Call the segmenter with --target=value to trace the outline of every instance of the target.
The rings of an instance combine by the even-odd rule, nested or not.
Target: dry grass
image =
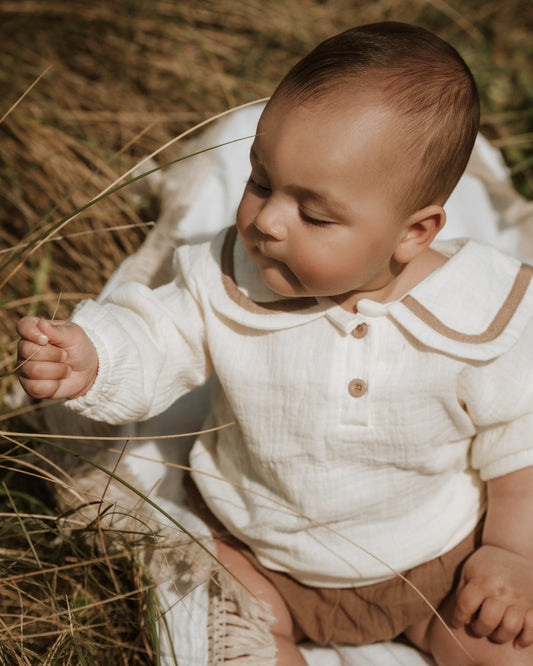
[[[53,497],[47,494],[46,486],[36,483],[41,474],[32,470],[23,447],[12,445],[9,449],[4,447],[1,455],[3,478],[0,494],[0,581],[0,664],[11,666],[35,664],[77,665],[81,664],[139,666],[157,663],[153,652],[156,606],[153,587],[138,560],[139,549],[143,548],[148,536],[112,534],[111,544],[120,542],[120,549],[109,552],[109,545],[98,553],[88,545],[89,537],[99,537],[97,524],[81,530],[67,529],[58,518]]]
[[[83,295],[96,295],[119,262],[142,242],[155,211],[135,209],[125,189],[82,211],[61,230],[62,239],[36,247],[35,242],[90,201],[141,158],[190,126],[234,105],[268,95],[287,68],[321,39],[355,24],[385,19],[415,22],[439,33],[457,46],[474,71],[482,94],[484,132],[503,150],[518,188],[528,197],[533,196],[533,101],[532,46],[533,6],[524,0],[416,0],[406,3],[395,0],[250,0],[246,1],[124,0],[91,2],[51,0],[5,0],[0,7],[0,81],[3,93],[0,109],[0,352],[0,403],[11,387],[15,355],[15,321],[29,312],[51,316],[58,304],[57,317],[67,317],[72,307]],[[56,521],[35,516],[54,513],[51,498],[30,493],[26,479],[14,471],[4,475],[1,509],[4,513],[0,544],[3,583],[0,608],[0,664],[153,663],[150,623],[142,571],[135,563],[135,551],[127,551],[111,565],[90,564],[91,555],[74,536],[58,542]],[[6,443],[2,465],[12,468],[19,450]],[[43,575],[41,570],[71,562],[80,566]],[[170,151],[159,160],[172,159]]]

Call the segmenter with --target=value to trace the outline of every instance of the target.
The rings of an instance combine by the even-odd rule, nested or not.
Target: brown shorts
[[[216,538],[223,540],[240,551],[259,572],[273,584],[284,600],[294,620],[306,638],[319,645],[325,645],[331,642],[360,645],[396,638],[410,626],[418,623],[431,616],[432,610],[404,579],[399,577],[366,587],[334,589],[309,587],[300,583],[287,574],[269,570],[262,565],[247,546],[231,535],[211,512],[205,503],[190,476],[186,474],[184,478],[184,486],[190,506],[195,513],[204,520]],[[457,584],[462,564],[480,546],[482,527],[481,523],[471,534],[450,551],[439,557],[402,573],[437,609]]]

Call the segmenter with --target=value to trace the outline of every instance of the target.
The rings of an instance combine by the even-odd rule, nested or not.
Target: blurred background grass
[[[66,317],[80,297],[96,295],[118,263],[141,243],[147,232],[147,211],[137,210],[123,190],[77,216],[61,233],[65,239],[45,245],[32,254],[15,248],[37,237],[62,218],[81,208],[136,162],[188,127],[230,107],[269,95],[288,68],[319,41],[355,24],[384,20],[408,21],[429,28],[455,45],[472,68],[482,94],[482,131],[503,153],[518,191],[530,199],[533,195],[533,3],[529,0],[255,0],[187,1],[183,0],[0,0],[0,330],[0,402],[11,389],[16,350],[15,322],[23,313],[53,315],[61,293],[57,317]],[[64,613],[51,605],[48,615],[56,622],[53,629],[27,627],[24,635],[42,637],[25,643],[12,628],[24,616],[44,617],[43,605],[52,598],[48,587],[22,589],[19,576],[0,608],[4,633],[0,635],[0,664],[154,663],[145,594],[117,606],[107,603],[109,620],[80,615],[79,624],[98,626],[83,645],[74,645],[65,628]],[[4,478],[3,503],[7,514],[1,539],[5,575],[40,569],[33,549],[35,537],[49,564],[88,558],[76,539],[67,541],[52,558],[49,546],[56,534],[53,520],[34,518],[24,533],[18,513],[50,514],[50,498],[24,493],[10,476]],[[119,597],[126,590],[141,586],[142,573],[130,555],[117,571],[79,569],[68,582],[62,579],[53,589],[74,608],[88,595]],[[13,444],[8,465],[13,466],[19,453]],[[108,623],[112,637],[103,638],[101,625]]]

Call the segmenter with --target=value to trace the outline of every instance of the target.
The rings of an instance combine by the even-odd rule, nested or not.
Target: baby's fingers
[[[45,345],[41,345],[24,339],[21,339],[18,344],[18,364],[24,364],[31,359],[42,361],[59,362],[65,361],[67,356],[66,352],[59,348],[49,344]]]
[[[37,399],[43,399],[55,397],[59,390],[61,385],[61,380],[55,380],[51,379],[47,380],[42,380],[28,379],[23,377],[19,377],[19,380],[25,391],[31,396]]]
[[[451,621],[451,625],[456,628],[469,624],[474,616],[485,600],[485,594],[483,589],[479,586],[473,583],[469,583],[459,588],[457,593],[456,602],[453,615]]]
[[[40,345],[45,345],[48,341],[48,337],[40,330],[39,325],[43,321],[41,318],[34,316],[26,316],[19,320],[17,324],[17,331],[21,337]]]
[[[514,641],[522,632],[524,625],[524,613],[523,609],[517,606],[509,606],[505,612],[504,615],[496,629],[490,635],[490,640],[496,643],[504,643]]]
[[[71,373],[71,368],[65,364],[56,362],[38,361],[29,360],[18,368],[19,381],[26,392],[33,397],[37,399],[42,399],[55,397],[61,387],[62,383]]]
[[[480,637],[492,637],[502,622],[506,611],[506,604],[501,600],[494,598],[489,598],[484,601],[475,618],[469,624],[470,629],[475,636]]]
[[[530,610],[525,613],[522,630],[515,641],[515,646],[521,648],[525,648],[533,645],[533,610]]]
[[[19,377],[35,380],[58,380],[67,378],[71,372],[71,368],[66,364],[54,362],[29,360],[19,367],[18,373]]]

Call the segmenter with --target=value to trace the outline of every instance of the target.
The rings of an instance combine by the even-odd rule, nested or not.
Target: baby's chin
[[[285,264],[278,263],[277,267],[264,267],[261,271],[262,278],[266,286],[272,291],[285,298],[296,298],[304,296],[311,296],[301,284],[289,268]]]

